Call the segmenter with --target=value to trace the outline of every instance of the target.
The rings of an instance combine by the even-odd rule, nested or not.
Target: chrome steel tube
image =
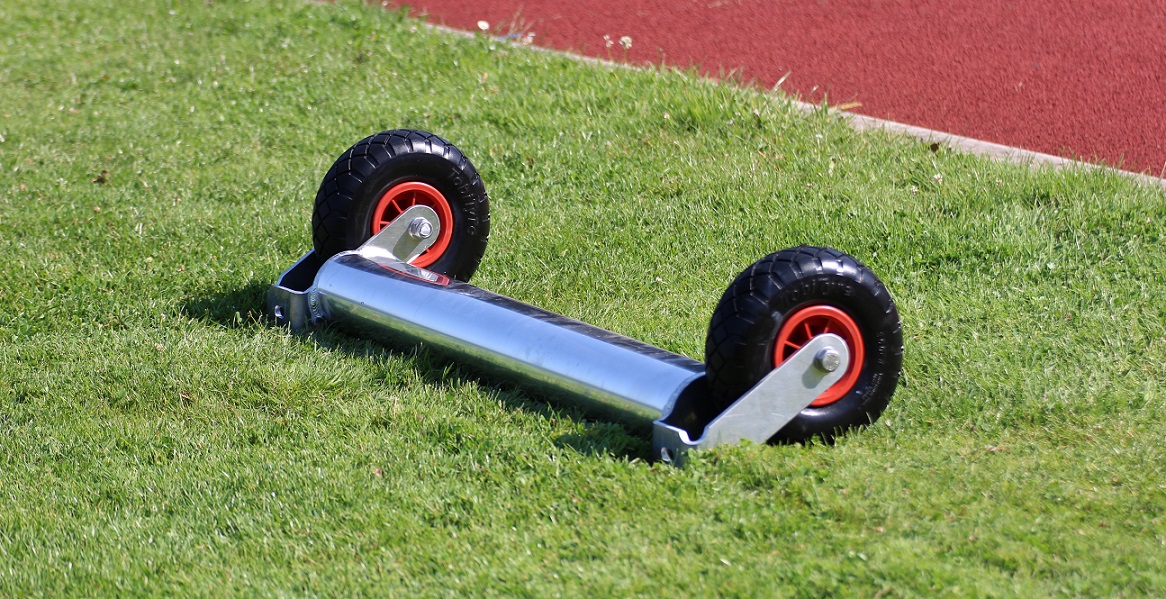
[[[324,262],[314,280],[313,311],[326,319],[366,334],[373,333],[418,341],[512,375],[521,382],[534,385],[592,411],[599,411],[623,421],[650,423],[670,411],[673,401],[705,375],[705,367],[701,362],[456,281],[441,278],[436,282],[428,281],[416,274],[434,275],[390,258],[371,258],[355,253],[344,253]]]

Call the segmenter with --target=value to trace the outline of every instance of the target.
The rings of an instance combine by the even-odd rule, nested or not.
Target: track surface
[[[789,72],[781,88],[810,102],[849,105],[852,112],[1040,152],[1091,161],[1162,177],[1166,168],[1166,3],[1162,0],[1078,0],[1019,2],[1002,0],[668,0],[392,0],[388,5],[407,5],[436,24],[474,31],[479,20],[489,21],[493,35],[533,31],[537,45],[613,60],[698,67],[712,76],[735,71],[746,81],[769,88]],[[625,51],[617,42],[622,35],[632,37],[632,47]],[[605,34],[616,43],[606,48]]]

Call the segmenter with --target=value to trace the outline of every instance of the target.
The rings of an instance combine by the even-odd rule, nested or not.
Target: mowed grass
[[[1166,588],[1166,383],[1166,196],[1105,172],[1045,172],[998,164],[882,134],[857,134],[826,113],[803,114],[784,101],[677,72],[643,72],[583,64],[486,39],[436,33],[399,14],[354,2],[14,1],[0,5],[0,521],[0,595],[287,595],[724,596],[1154,595]],[[829,445],[726,447],[699,455],[683,469],[648,462],[647,434],[595,419],[424,352],[395,350],[329,330],[295,335],[264,322],[266,287],[310,245],[310,214],[316,186],[336,155],[367,134],[402,126],[435,131],[460,146],[476,163],[492,196],[493,238],[475,284],[700,359],[707,320],[724,286],[745,266],[771,251],[803,243],[835,246],[857,256],[880,275],[898,301],[906,338],[904,377],[879,424]]]

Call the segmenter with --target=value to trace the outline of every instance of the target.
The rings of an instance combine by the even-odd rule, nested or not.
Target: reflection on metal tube
[[[599,411],[622,421],[649,423],[667,413],[678,396],[705,374],[703,363],[463,283],[446,279],[431,281],[433,274],[393,259],[350,253],[339,255],[322,266],[317,276],[314,296],[309,299],[315,314],[348,328],[421,342],[504,372],[524,384],[537,386],[594,412]]]

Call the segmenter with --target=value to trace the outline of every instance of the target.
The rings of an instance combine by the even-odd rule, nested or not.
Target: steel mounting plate
[[[735,444],[746,440],[755,443],[765,443],[819,396],[843,377],[850,363],[850,354],[842,338],[833,334],[824,334],[815,337],[783,363],[772,371],[722,413],[709,422],[700,438],[693,440],[685,429],[666,423],[672,413],[667,414],[653,424],[653,447],[656,454],[666,461],[675,463],[681,461],[686,451],[724,444]],[[827,355],[831,358],[825,368],[819,355]]]

